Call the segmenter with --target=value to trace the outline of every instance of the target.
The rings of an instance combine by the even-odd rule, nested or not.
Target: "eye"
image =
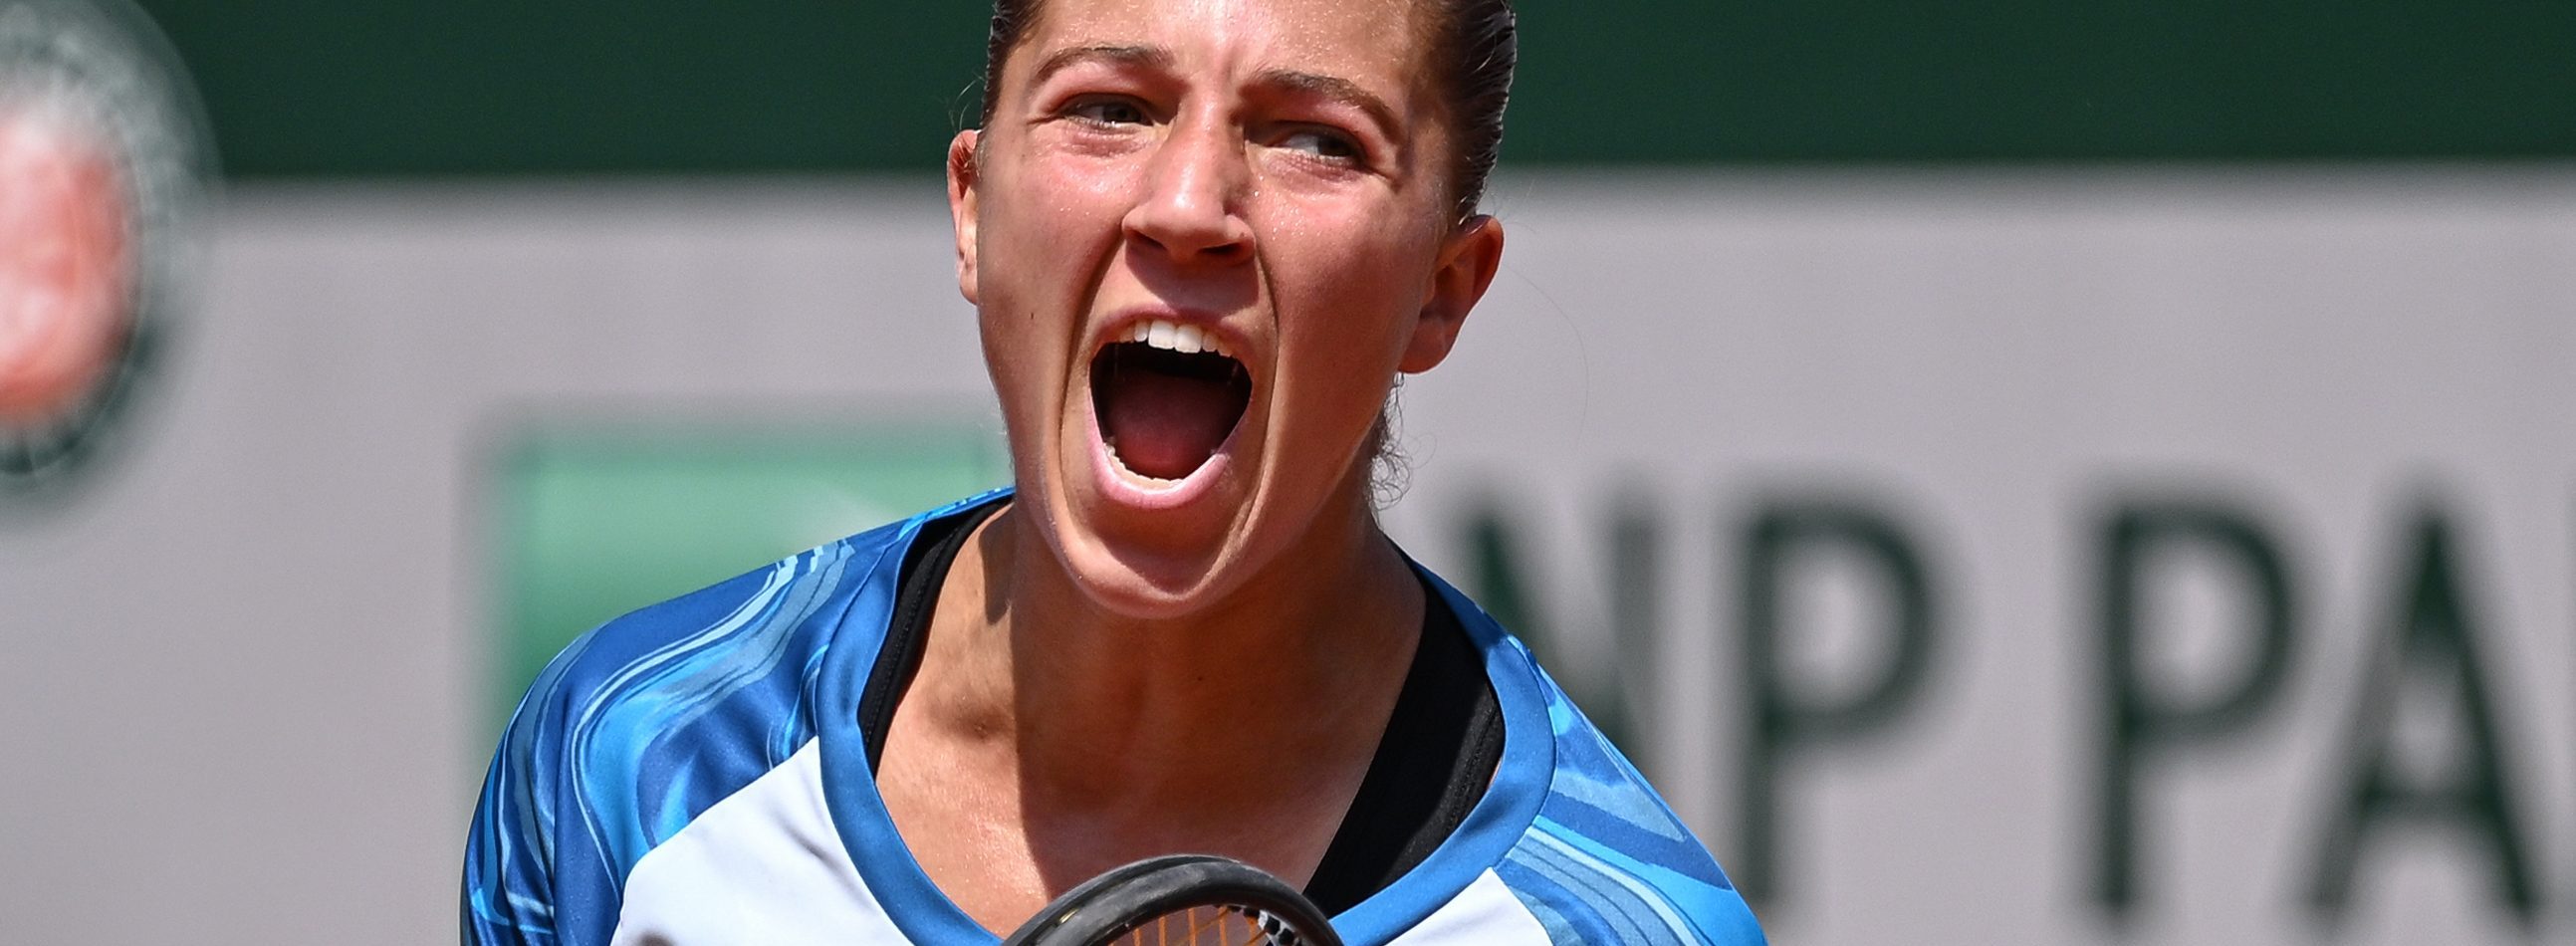
[[[1351,136],[1330,129],[1309,126],[1289,130],[1278,139],[1276,146],[1338,163],[1354,163],[1363,157],[1363,150]]]
[[[1120,97],[1087,97],[1072,101],[1061,111],[1064,116],[1099,126],[1114,126],[1146,123],[1148,117],[1143,107],[1133,100]]]

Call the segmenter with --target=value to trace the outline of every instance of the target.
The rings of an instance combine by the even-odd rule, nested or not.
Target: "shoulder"
[[[1750,946],[1766,942],[1749,908],[1707,850],[1640,773],[1531,658],[1526,648],[1451,588],[1447,593],[1487,656],[1498,693],[1524,707],[1516,716],[1534,727],[1544,719],[1546,761],[1512,777],[1538,779],[1536,809],[1494,871],[1557,944],[1663,943]]]
[[[1540,678],[1548,698],[1556,758],[1537,817],[1496,871],[1547,928],[1554,943],[1703,943],[1737,946],[1766,941],[1748,907],[1709,853],[1620,752],[1541,674]]]
[[[855,590],[882,569],[892,570],[913,521],[892,524],[794,555],[719,583],[618,616],[581,636],[559,653],[534,682],[512,720],[512,726],[573,727],[593,732],[609,724],[648,725],[669,720],[609,715],[619,708],[653,704],[664,711],[683,712],[761,681],[798,654],[826,650]]]
[[[542,671],[511,717],[482,790],[468,844],[465,885],[468,930],[516,931],[469,941],[538,941],[524,934],[541,927],[566,942],[588,941],[572,929],[554,930],[555,914],[614,921],[619,888],[637,861],[718,801],[783,763],[814,737],[829,688],[818,681],[849,674],[848,662],[873,660],[904,550],[922,522],[956,506],[818,547],[714,585],[620,616],[579,637]]]

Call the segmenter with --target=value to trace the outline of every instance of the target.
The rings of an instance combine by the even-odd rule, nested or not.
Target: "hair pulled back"
[[[1505,108],[1517,60],[1516,17],[1509,0],[1415,0],[1418,28],[1428,30],[1428,63],[1436,75],[1455,144],[1450,177],[1457,220],[1463,221],[1474,214],[1499,152]],[[1042,0],[994,0],[979,123],[989,125],[997,105],[995,98],[1007,58],[1026,39],[1041,11]]]

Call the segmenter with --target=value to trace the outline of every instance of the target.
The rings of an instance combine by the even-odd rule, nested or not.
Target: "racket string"
[[[1264,911],[1240,906],[1194,907],[1178,914],[1166,914],[1131,928],[1127,935],[1118,940],[1119,946],[1301,946],[1301,940],[1284,922]]]

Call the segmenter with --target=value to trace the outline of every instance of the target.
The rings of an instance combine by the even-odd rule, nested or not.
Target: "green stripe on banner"
[[[1525,164],[2523,159],[2576,157],[2576,3],[2493,0],[1950,0],[1523,2],[1524,63],[1505,160]],[[944,140],[973,105],[987,6],[974,2],[797,1],[750,5],[654,0],[379,0],[278,0],[246,5],[146,0],[199,78],[231,173],[239,177],[935,170]]]

